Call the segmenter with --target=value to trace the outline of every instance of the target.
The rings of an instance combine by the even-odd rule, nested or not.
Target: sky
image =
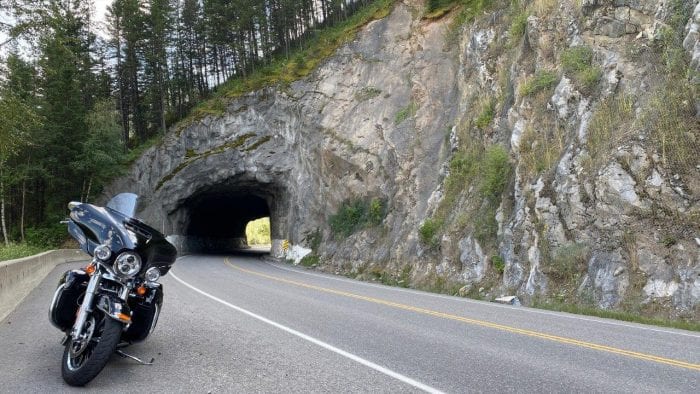
[[[92,0],[94,5],[95,18],[99,22],[104,22],[105,18],[106,10],[107,6],[111,4],[113,0]],[[0,32],[0,43],[4,42],[8,38],[4,33]],[[0,57],[6,55],[7,48],[5,47],[0,47]],[[0,15],[0,18],[4,18],[3,22],[9,23],[6,16],[7,15]],[[98,35],[106,34],[100,31],[102,29],[98,29]]]
[[[106,10],[107,6],[110,5],[113,0],[94,0],[96,18],[100,21],[104,21],[104,17]]]

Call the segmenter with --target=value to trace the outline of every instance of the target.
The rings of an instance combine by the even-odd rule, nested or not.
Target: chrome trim
[[[124,312],[126,308],[128,311],[128,305],[125,303],[121,303],[113,299],[108,296],[103,296],[97,304],[97,308],[104,312],[106,316],[107,316],[122,323],[129,324],[131,323],[131,313],[129,313],[129,321],[125,321],[118,316]]]
[[[148,335],[149,336],[152,334],[156,327],[158,320],[160,312],[160,307],[158,303],[154,302],[155,311],[151,325]]]
[[[60,330],[62,330],[54,321],[53,317],[53,313],[57,307],[58,297],[60,292],[65,289],[66,285],[67,284],[63,283],[58,286],[54,293],[48,312],[49,320],[52,325]]]
[[[101,275],[99,271],[96,271],[90,278],[82,303],[78,311],[78,315],[71,331],[71,336],[73,340],[79,340],[79,336],[83,335],[83,330],[89,314],[93,311],[92,307],[94,296],[101,280]]]
[[[142,359],[126,353],[121,350],[117,350],[116,353],[117,354],[123,358],[128,358],[133,360],[137,362],[142,365],[152,365],[154,361],[154,358],[151,358],[150,362],[143,361]]]
[[[150,267],[145,273],[145,279],[149,282],[157,282],[160,278],[161,277],[160,270],[158,267]],[[154,273],[156,274],[156,278],[152,280],[149,277],[150,274],[148,273]]]
[[[122,288],[119,294],[120,299],[126,302],[128,300],[128,296],[130,291],[130,287],[125,285],[122,285]]]
[[[96,246],[93,251],[93,254],[95,258],[103,261],[107,261],[112,256],[112,252],[110,248],[106,245],[105,244],[101,244],[101,245]],[[97,255],[101,253],[99,252],[104,252],[107,256],[103,258]]]
[[[130,279],[136,277],[141,270],[143,266],[143,262],[140,255],[134,251],[128,250],[123,252],[116,256],[112,265],[112,271],[121,277],[125,279]],[[125,256],[132,256],[135,258],[135,262],[129,263],[125,263],[137,268],[133,274],[122,274],[117,267],[120,263],[120,259]]]

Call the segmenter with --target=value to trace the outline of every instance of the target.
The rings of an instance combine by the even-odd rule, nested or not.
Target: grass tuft
[[[478,129],[483,130],[490,125],[494,118],[496,114],[495,110],[496,108],[496,99],[490,98],[483,104],[481,112],[475,121],[475,125]]]
[[[418,106],[416,102],[412,100],[409,104],[398,112],[395,117],[395,124],[398,125],[402,123],[406,119],[414,117],[418,109]]]
[[[505,266],[505,262],[503,258],[499,255],[495,255],[491,257],[491,262],[495,271],[500,274],[504,273]]]
[[[628,135],[623,126],[631,123],[634,119],[633,103],[631,98],[627,96],[612,96],[603,100],[594,114],[589,125],[586,146],[588,150],[589,158],[588,169],[592,170],[598,167],[603,162],[609,158],[608,154]]]
[[[528,79],[520,86],[519,93],[522,97],[531,96],[544,91],[553,89],[558,81],[558,77],[556,73],[546,70],[540,70],[532,77]]]
[[[509,31],[509,43],[513,46],[525,35],[527,28],[527,21],[528,15],[525,9],[521,9],[512,19]]]
[[[661,157],[663,164],[674,172],[686,174],[695,174],[700,163],[700,123],[696,114],[695,104],[698,99],[697,93],[685,79],[674,79],[653,94],[641,117],[643,121],[650,129],[650,134]]]
[[[602,70],[593,64],[593,52],[591,48],[584,46],[578,46],[569,48],[563,51],[561,55],[561,63],[565,73],[570,74],[578,88],[589,94],[598,83],[602,76]]]
[[[659,319],[642,316],[634,313],[620,311],[608,310],[568,303],[556,302],[540,302],[533,303],[533,307],[548,310],[600,317],[657,326],[674,328],[693,331],[700,331],[700,323],[693,321]]]
[[[543,267],[543,272],[547,273],[550,277],[560,280],[565,280],[570,281],[578,275],[585,271],[590,255],[590,250],[587,245],[580,243],[570,243],[554,249],[549,259],[544,262]]]

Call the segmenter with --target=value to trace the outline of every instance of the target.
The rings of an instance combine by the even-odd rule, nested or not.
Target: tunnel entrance
[[[271,184],[243,183],[239,181],[210,186],[195,193],[187,199],[178,211],[181,233],[184,237],[184,252],[191,253],[208,253],[215,254],[245,251],[250,249],[247,239],[246,228],[249,223],[257,219],[268,218],[270,222],[268,238],[280,238],[281,219],[279,202],[285,200],[281,197],[282,192]]]

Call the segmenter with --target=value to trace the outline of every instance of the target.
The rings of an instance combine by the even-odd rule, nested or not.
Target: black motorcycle
[[[70,217],[67,221],[69,234],[77,240],[83,250],[94,258],[84,269],[66,271],[61,277],[50,306],[49,315],[51,323],[66,333],[62,343],[65,347],[62,360],[62,377],[70,386],[82,386],[94,379],[105,366],[110,356],[115,353],[135,360],[143,364],[147,363],[122,351],[122,347],[145,340],[156,326],[162,304],[163,290],[158,280],[169,271],[176,258],[176,249],[158,231],[135,219],[138,197],[134,194],[124,193],[116,196],[104,207],[78,202],[69,202]]]

